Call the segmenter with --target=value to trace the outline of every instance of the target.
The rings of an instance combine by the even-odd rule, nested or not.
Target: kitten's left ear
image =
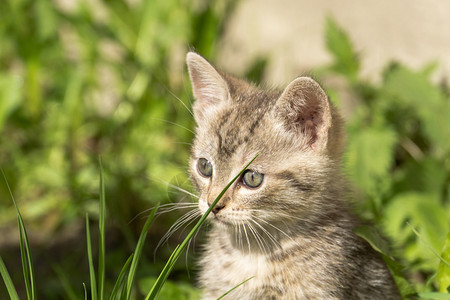
[[[201,56],[193,52],[189,52],[187,55],[186,60],[192,85],[194,97],[195,97],[196,101],[193,108],[194,112],[194,116],[197,122],[202,121],[214,107],[218,105],[222,101],[227,101],[230,97],[229,89],[225,80],[213,66]]]
[[[275,114],[281,120],[286,130],[298,134],[302,134],[302,138],[306,138],[306,143],[314,150],[321,151],[325,150],[327,146],[329,128],[331,127],[332,118],[330,106],[327,95],[316,81],[308,77],[299,77],[291,82],[285,89],[277,102]]]

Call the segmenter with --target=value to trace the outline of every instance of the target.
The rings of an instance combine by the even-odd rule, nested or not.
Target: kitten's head
[[[342,152],[341,122],[324,91],[315,81],[307,77],[300,77],[294,80],[281,92],[264,90],[246,82],[227,75],[216,69],[198,54],[190,52],[187,56],[187,62],[195,99],[193,110],[197,126],[190,164],[192,180],[200,194],[199,207],[203,213],[222,190],[256,154],[261,153],[247,170],[227,191],[213,210],[210,218],[227,227],[256,222],[261,225],[276,222],[289,222],[302,219],[306,222],[312,222],[332,206],[333,199],[323,200],[332,197],[326,195],[331,186],[339,183],[333,182]]]

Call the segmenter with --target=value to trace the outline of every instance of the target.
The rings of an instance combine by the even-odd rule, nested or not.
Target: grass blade
[[[128,277],[126,291],[126,299],[130,299],[132,287],[137,268],[137,265],[139,261],[147,234],[148,230],[153,219],[158,208],[159,204],[157,204],[153,209],[150,214],[145,223],[140,235],[136,248],[134,256],[132,260]]]
[[[190,240],[204,222],[209,214],[224,194],[233,183],[237,180],[253,161],[257,158],[259,154],[257,154],[227,185],[216,198],[208,209],[205,213],[196,224],[181,244],[176,247],[159,276],[146,298],[147,299],[155,299],[159,293],[166,280],[172,269],[175,263]]]
[[[251,277],[239,284],[234,287],[228,291],[218,298],[216,299],[219,300],[223,298],[233,291],[237,288],[239,287],[253,278],[255,277],[253,276]]]
[[[33,263],[31,255],[31,251],[30,249],[29,242],[25,226],[21,217],[19,215],[19,219],[21,226],[20,226],[24,236],[25,240],[25,245],[26,255],[28,266],[29,272],[29,276],[31,288],[31,299],[34,300],[36,299],[36,292],[35,279],[33,267]]]
[[[432,246],[425,241],[425,240],[415,228],[408,222],[405,223],[410,227],[413,232],[419,239],[434,255],[440,259],[440,261],[448,267],[450,268],[450,263],[445,260],[440,254],[436,252]]]
[[[102,163],[100,158],[99,158],[100,176],[100,189],[99,193],[100,197],[100,203],[99,226],[99,247],[98,276],[98,299],[103,300],[104,298],[104,291],[105,269],[105,217],[106,211],[105,188]]]
[[[20,239],[20,245],[21,259],[24,278],[27,295],[27,299],[32,299],[31,291],[30,278],[29,269],[27,264],[26,253],[22,225],[21,226],[19,215],[18,218],[19,229]]]
[[[36,300],[36,291],[33,264],[29,242],[29,241],[25,226],[17,204],[3,170],[3,168],[0,168],[2,174],[6,184],[9,193],[12,200],[17,213],[19,227],[20,239],[21,258],[25,282],[27,294],[28,299]]]
[[[450,294],[446,293],[430,292],[420,292],[422,293],[418,293],[419,298],[424,299],[444,299],[450,300]]]
[[[126,298],[127,290],[125,285],[122,289],[119,299],[122,300],[129,300],[129,298]]]
[[[9,294],[11,300],[19,300],[19,298],[13,283],[5,265],[1,257],[0,258],[0,273],[3,279]]]
[[[84,299],[87,300],[88,300],[88,296],[86,295],[88,295],[87,290],[85,283],[83,283],[84,293],[84,297],[85,295]]]
[[[97,295],[96,280],[94,268],[92,255],[91,238],[89,224],[89,220],[87,212],[86,215],[86,228],[87,244],[88,258],[90,275],[91,293],[92,300],[96,300],[97,299]]]
[[[133,254],[132,253],[125,263],[121,270],[114,286],[111,294],[109,299],[112,300],[114,300],[119,290],[122,285],[125,278],[125,273],[129,266],[132,260],[133,256]]]

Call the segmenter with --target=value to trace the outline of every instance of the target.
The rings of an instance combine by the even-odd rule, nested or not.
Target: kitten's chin
[[[219,217],[215,215],[212,215],[211,222],[212,222],[218,226],[226,228],[228,228],[232,226],[232,224],[227,222]]]

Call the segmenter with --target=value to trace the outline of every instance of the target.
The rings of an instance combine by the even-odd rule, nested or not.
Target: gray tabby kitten
[[[283,92],[263,90],[251,84],[222,73],[197,54],[190,51],[187,55],[187,63],[196,101],[193,108],[197,126],[190,165],[192,181],[199,193],[199,208],[203,214],[223,188],[256,154],[261,153],[249,168],[228,190],[213,210],[209,217],[213,225],[201,264],[200,282],[204,291],[204,299],[215,299],[249,278],[254,277],[228,295],[226,299],[401,299],[390,273],[382,260],[367,243],[353,233],[355,219],[344,200],[344,183],[340,170],[344,141],[342,121],[323,90],[312,78],[300,77],[291,82]]]

